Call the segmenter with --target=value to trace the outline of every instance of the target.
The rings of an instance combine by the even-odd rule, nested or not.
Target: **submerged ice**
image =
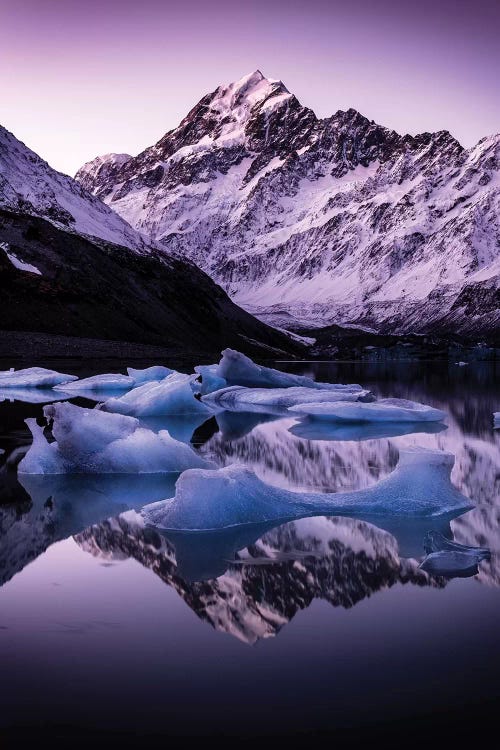
[[[19,474],[109,473],[148,473],[181,472],[188,468],[209,467],[209,463],[200,457],[191,447],[172,438],[167,431],[154,432],[141,426],[139,420],[131,417],[108,413],[95,409],[86,409],[64,402],[45,406],[44,412],[47,422],[51,423],[54,442],[49,443],[42,429],[33,418],[25,420],[33,435],[33,443],[18,467]]]
[[[293,492],[264,484],[251,470],[237,464],[214,471],[196,470],[187,471],[179,478],[174,499],[147,506],[143,511],[146,522],[164,529],[191,530],[211,530],[246,524],[283,521],[306,516],[323,515],[357,516],[365,519],[390,516],[412,517],[417,518],[459,514],[472,507],[469,501],[451,484],[450,476],[454,458],[452,454],[422,449],[408,449],[400,453],[399,463],[393,473],[371,488],[347,493],[303,493]]]

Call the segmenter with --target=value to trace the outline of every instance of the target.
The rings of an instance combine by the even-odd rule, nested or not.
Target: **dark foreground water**
[[[409,397],[446,410],[447,430],[393,435],[356,430],[346,433],[287,417],[225,414],[204,424],[183,420],[163,421],[178,439],[191,440],[198,450],[221,464],[244,461],[267,483],[296,490],[313,489],[328,492],[372,486],[395,467],[400,447],[417,444],[454,453],[453,482],[477,507],[450,523],[456,542],[490,547],[491,561],[481,563],[477,574],[467,578],[428,577],[422,570],[424,527],[409,523],[382,528],[354,519],[316,517],[261,530],[257,535],[161,535],[143,526],[135,512],[145,503],[173,495],[174,478],[94,478],[70,480],[54,487],[49,480],[18,485],[12,468],[21,447],[30,441],[22,419],[41,414],[42,404],[0,402],[0,466],[0,658],[2,687],[0,737],[115,737],[177,735],[255,736],[332,733],[346,740],[395,732],[407,739],[422,728],[429,743],[458,731],[477,742],[496,719],[500,705],[500,432],[492,430],[492,412],[500,410],[499,380],[494,364],[459,366],[420,363],[372,365],[302,363],[277,366],[336,382],[359,382],[382,395]]]

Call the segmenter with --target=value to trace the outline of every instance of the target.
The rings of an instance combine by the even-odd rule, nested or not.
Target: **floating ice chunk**
[[[119,398],[113,398],[106,401],[103,407],[105,411],[118,413],[140,417],[187,414],[211,414],[210,409],[195,397],[192,388],[192,384],[196,379],[196,375],[188,375],[174,372],[160,382],[150,382],[136,388]]]
[[[448,577],[468,577],[478,573],[478,566],[481,561],[491,559],[491,554],[488,548],[473,547],[459,544],[435,531],[429,531],[424,538],[424,548],[427,554],[420,566],[423,570],[433,575]]]
[[[370,400],[374,398],[370,392],[365,390],[360,390],[355,386],[352,390],[348,388],[343,388],[321,391],[312,388],[292,386],[288,388],[249,388],[241,386],[230,386],[204,396],[203,401],[214,406],[233,411],[257,409],[266,412],[283,411],[297,404],[324,402],[337,402],[342,401],[351,402]]]
[[[226,380],[228,385],[237,385],[251,387],[278,388],[288,388],[294,386],[318,389],[330,389],[334,390],[345,389],[362,391],[361,385],[344,385],[317,382],[306,376],[290,374],[274,369],[258,365],[245,355],[231,349],[227,349],[222,352],[222,358],[215,371],[216,375]]]
[[[127,368],[128,376],[134,380],[135,387],[147,382],[159,381],[164,379],[175,371],[171,369],[163,366],[152,366],[142,370],[131,368]]]
[[[40,367],[33,367],[15,371],[13,368],[9,371],[4,371],[0,372],[0,389],[7,388],[48,388],[72,381],[78,380],[77,376],[67,374],[63,374],[56,371]]]
[[[478,574],[478,567],[479,561],[467,554],[447,550],[429,554],[421,563],[420,568],[431,575],[450,578],[457,577],[469,577]]]
[[[500,427],[500,412],[495,412],[497,413],[493,413],[493,419],[494,429],[499,429]]]
[[[487,560],[491,559],[491,552],[489,548],[483,547],[477,547],[459,544],[453,540],[446,537],[438,531],[432,530],[425,535],[423,544],[426,554],[430,554],[436,552],[446,551],[459,552],[463,554],[469,554],[472,556]]]
[[[201,377],[201,384],[200,393],[203,395],[209,394],[215,391],[225,388],[227,385],[227,381],[223,378],[217,375],[217,369],[219,365],[213,364],[214,365],[197,366],[194,368],[196,373]]]
[[[421,449],[401,451],[398,465],[392,474],[373,487],[364,490],[347,493],[297,493],[266,485],[253,472],[241,465],[233,465],[214,471],[194,470],[185,472],[176,483],[176,493],[173,499],[148,506],[142,511],[146,522],[164,529],[193,530],[212,530],[247,524],[284,521],[306,516],[321,515],[353,516],[371,518],[392,516],[416,518],[458,514],[472,507],[470,503],[449,481],[454,459],[453,454]]]
[[[71,383],[64,386],[60,386],[55,390],[63,390],[69,392],[77,392],[81,391],[94,392],[103,392],[111,390],[121,391],[130,389],[134,387],[135,382],[132,377],[117,373],[101,374],[82,379],[78,379]]]
[[[404,399],[386,398],[373,403],[305,403],[289,408],[293,413],[306,415],[313,418],[341,422],[438,422],[444,419],[446,415],[443,411],[426,405]]]
[[[434,434],[446,430],[447,426],[440,422],[365,422],[361,423],[349,422],[336,422],[311,418],[306,418],[289,428],[289,432],[295,436],[307,440],[338,441],[354,441],[358,442],[370,440],[394,437],[418,433]]]
[[[109,414],[96,409],[86,409],[64,402],[43,407],[46,420],[52,421],[52,432],[56,442],[49,443],[45,437],[43,430],[34,419],[25,420],[33,434],[33,443],[18,468],[20,474],[109,473],[154,473],[181,472],[188,468],[209,467],[209,463],[204,460],[188,446],[175,440],[165,430],[155,433],[141,426],[137,419],[116,414]]]

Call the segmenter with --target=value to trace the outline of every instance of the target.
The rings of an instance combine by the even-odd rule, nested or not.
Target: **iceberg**
[[[201,395],[206,395],[218,390],[225,388],[227,385],[227,381],[223,378],[217,375],[216,372],[218,365],[214,363],[213,365],[197,366],[194,369],[197,374],[201,377],[201,384],[200,391]]]
[[[56,371],[40,367],[33,367],[16,371],[12,368],[10,371],[0,371],[0,389],[7,388],[49,388],[73,381],[78,380],[77,376],[60,373]]]
[[[399,463],[391,475],[368,489],[344,493],[298,493],[267,485],[246,467],[236,464],[215,471],[195,470],[186,471],[176,483],[176,492],[173,499],[147,506],[142,511],[147,523],[165,529],[208,531],[246,524],[289,521],[296,518],[318,515],[356,516],[366,519],[389,516],[419,518],[458,515],[471,508],[471,503],[451,484],[450,477],[454,459],[453,454],[423,449],[408,449],[400,452]]]
[[[289,427],[289,432],[295,436],[305,440],[326,441],[354,441],[359,442],[369,440],[388,438],[418,433],[435,434],[448,429],[442,422],[374,422],[352,423],[346,422],[342,423],[316,419],[308,417]]]
[[[49,444],[42,429],[33,418],[25,420],[33,435],[32,445],[18,467],[19,474],[61,474],[70,473],[89,474],[120,473],[124,474],[181,472],[189,468],[206,468],[212,465],[200,457],[191,447],[172,438],[166,430],[155,433],[141,426],[139,420],[132,417],[106,413],[97,409],[85,409],[66,402],[44,406],[44,414],[47,422],[52,423],[52,431],[55,441]]]
[[[132,390],[120,398],[111,398],[104,403],[103,407],[104,411],[139,417],[154,417],[166,415],[195,414],[203,414],[208,417],[212,412],[206,405],[196,398],[193,392],[192,385],[196,379],[196,375],[187,375],[180,373],[174,372],[160,382],[148,382]]]
[[[494,429],[499,429],[500,427],[500,412],[495,412],[497,413],[493,413],[493,417]]]
[[[228,385],[236,385],[261,388],[288,388],[293,386],[317,389],[336,390],[345,389],[362,391],[361,385],[344,385],[317,382],[306,376],[290,374],[274,369],[258,365],[245,355],[232,349],[225,349],[222,353],[222,358],[214,371],[216,376],[225,380]]]
[[[152,366],[141,370],[128,367],[127,372],[128,376],[132,378],[136,386],[140,385],[147,382],[159,381],[164,379],[175,371],[171,369],[163,366]]]
[[[288,388],[250,388],[242,386],[231,386],[213,392],[202,397],[203,402],[226,410],[237,411],[241,410],[246,411],[257,410],[269,413],[286,411],[290,407],[310,403],[353,402],[373,400],[373,396],[369,391],[361,390],[355,386],[321,391],[303,386],[292,386]]]
[[[445,412],[432,407],[405,399],[393,398],[385,398],[373,403],[347,403],[343,402],[333,403],[302,403],[288,409],[295,414],[302,414],[313,418],[339,422],[441,422],[446,416]]]
[[[66,392],[74,392],[79,394],[80,391],[85,392],[103,392],[112,390],[115,391],[128,390],[134,387],[134,380],[132,377],[123,375],[118,373],[113,373],[109,374],[101,374],[82,379],[78,379],[71,383],[54,388],[57,390],[62,390]]]

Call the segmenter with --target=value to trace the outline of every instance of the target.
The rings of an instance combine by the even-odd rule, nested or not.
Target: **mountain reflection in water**
[[[446,424],[339,426],[281,415],[251,412],[221,412],[210,418],[163,418],[146,423],[151,430],[168,429],[179,441],[190,442],[206,457],[223,466],[236,462],[245,463],[267,484],[296,491],[340,492],[371,487],[394,470],[401,447],[422,446],[455,454],[452,482],[477,507],[457,518],[423,519],[385,518],[359,519],[324,517],[307,518],[280,525],[269,523],[203,533],[161,532],[145,526],[138,512],[144,505],[174,496],[176,475],[155,476],[23,477],[18,485],[8,464],[27,441],[22,429],[22,419],[46,394],[36,393],[29,404],[0,403],[10,410],[1,434],[6,451],[0,476],[4,501],[0,508],[0,584],[7,582],[55,542],[73,536],[82,549],[102,559],[134,559],[174,589],[201,619],[249,644],[276,634],[298,611],[307,608],[314,599],[323,599],[335,606],[350,607],[374,593],[399,583],[440,588],[447,582],[418,568],[425,555],[423,540],[428,532],[436,532],[461,544],[491,548],[491,559],[481,561],[475,580],[497,586],[500,582],[500,539],[497,531],[500,477],[500,433],[491,430],[491,413],[496,403],[492,388],[495,378],[466,378],[461,372],[435,382],[423,379],[377,380],[369,365],[363,374],[355,370],[337,379],[335,371],[320,374],[323,379],[358,381],[375,392],[423,401],[448,413]],[[14,419],[18,407],[20,420]]]

